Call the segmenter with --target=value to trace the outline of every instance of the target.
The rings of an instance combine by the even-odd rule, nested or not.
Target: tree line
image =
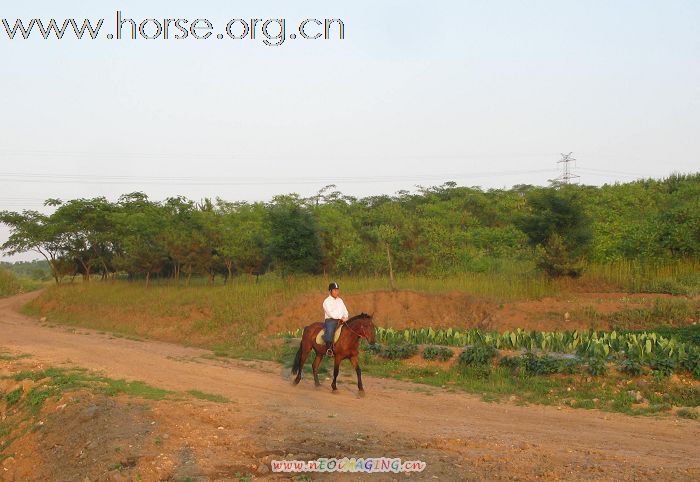
[[[50,215],[33,210],[0,212],[0,222],[10,227],[10,237],[0,248],[8,254],[35,251],[47,259],[56,283],[64,276],[113,276],[120,274],[149,280],[154,276],[188,280],[194,275],[229,279],[235,274],[290,273],[369,274],[404,273],[438,275],[458,272],[486,270],[506,260],[533,261],[550,276],[579,275],[589,261],[603,262],[624,259],[663,259],[696,258],[700,255],[700,173],[601,186],[569,185],[536,186],[518,185],[508,189],[482,189],[478,187],[461,187],[451,182],[410,192],[360,198],[346,196],[330,185],[308,199],[295,194],[275,196],[270,202],[229,202],[219,198],[196,202],[179,195],[155,202],[140,192],[124,194],[114,203],[103,197],[68,200],[48,199],[44,205],[55,208]]]

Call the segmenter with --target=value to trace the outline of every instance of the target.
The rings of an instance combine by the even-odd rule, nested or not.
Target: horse
[[[340,364],[344,359],[349,359],[354,367],[357,375],[357,385],[360,392],[364,392],[358,358],[359,352],[359,338],[364,338],[371,344],[375,344],[375,327],[372,321],[372,316],[364,313],[351,318],[344,323],[338,340],[333,346],[334,358],[334,374],[331,386],[334,392],[338,389],[336,383]],[[321,344],[316,343],[316,337],[323,327],[323,323],[318,322],[305,326],[299,348],[296,354],[291,374],[296,374],[294,385],[298,384],[301,380],[303,367],[312,349],[316,352],[312,365],[314,380],[317,387],[321,385],[318,376],[318,368],[326,352],[325,343]]]

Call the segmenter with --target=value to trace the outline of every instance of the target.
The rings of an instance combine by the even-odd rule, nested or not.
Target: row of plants
[[[610,364],[615,364],[618,371],[633,376],[640,376],[649,373],[655,376],[668,376],[676,372],[688,372],[700,380],[700,348],[692,345],[684,356],[675,358],[660,354],[642,359],[636,352],[619,352],[613,355],[602,355],[586,356],[527,351],[517,355],[506,355],[499,358],[499,350],[494,346],[483,343],[465,347],[458,357],[457,365],[461,367],[472,367],[489,368],[497,359],[497,365],[510,369],[515,373],[534,375],[567,374],[569,375],[587,373],[594,376],[607,375]],[[367,351],[382,358],[393,360],[410,358],[418,353],[418,345],[408,342],[384,345],[378,344],[365,346]],[[427,360],[447,361],[454,355],[453,351],[448,347],[429,345],[422,350],[422,357]]]
[[[686,358],[695,345],[682,342],[673,336],[669,338],[654,332],[633,332],[565,331],[555,332],[515,330],[501,333],[484,331],[477,329],[464,330],[423,328],[398,330],[378,327],[376,331],[377,342],[387,345],[416,344],[424,344],[450,346],[458,346],[483,345],[502,350],[521,350],[551,352],[574,354],[587,358],[596,357],[606,357],[621,353],[642,361],[646,361],[658,358],[668,358],[678,362]],[[300,338],[302,331],[298,330],[286,335]]]

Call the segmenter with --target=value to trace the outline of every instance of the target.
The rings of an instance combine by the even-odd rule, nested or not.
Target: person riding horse
[[[326,344],[326,354],[333,357],[333,340],[337,326],[348,320],[349,314],[347,309],[343,301],[339,296],[340,289],[337,283],[333,282],[328,285],[329,295],[324,301],[323,306],[325,319],[324,324],[325,333],[323,338]]]

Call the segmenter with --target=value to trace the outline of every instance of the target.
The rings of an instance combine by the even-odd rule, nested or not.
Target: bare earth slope
[[[307,377],[298,387],[291,386],[282,367],[273,363],[226,362],[203,358],[211,352],[158,342],[126,340],[83,329],[78,333],[46,327],[18,313],[19,308],[36,294],[27,294],[0,300],[0,348],[32,354],[33,360],[52,366],[74,365],[104,372],[109,377],[142,380],[154,386],[179,391],[195,389],[224,396],[234,401],[237,410],[232,412],[225,428],[236,433],[239,440],[246,439],[246,455],[264,465],[272,454],[302,458],[357,456],[371,457],[384,456],[427,461],[426,472],[409,477],[415,480],[552,479],[612,480],[619,479],[700,480],[700,422],[667,418],[634,418],[623,415],[564,408],[487,403],[476,397],[403,382],[366,377],[367,396],[358,398],[352,377],[343,378],[336,395],[326,386],[317,390]],[[232,444],[218,448],[240,460],[243,445]],[[367,476],[373,480],[401,480],[405,474]],[[315,474],[314,479],[337,480],[338,474]],[[347,475],[347,480],[359,479],[358,474]],[[192,457],[207,458],[206,451]],[[261,477],[284,478],[270,473]],[[187,445],[188,433],[182,433],[183,441]],[[201,480],[211,480],[201,473]]]

